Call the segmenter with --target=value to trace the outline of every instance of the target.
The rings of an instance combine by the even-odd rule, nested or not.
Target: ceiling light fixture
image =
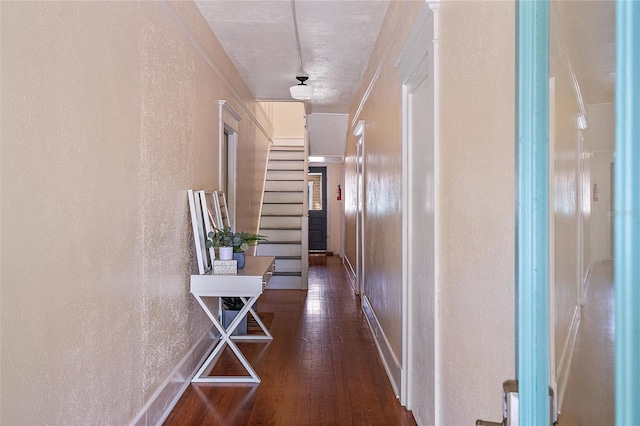
[[[290,92],[293,99],[302,100],[306,100],[311,99],[314,91],[313,86],[308,85],[304,82],[309,79],[308,74],[303,71],[303,66],[297,21],[295,6],[295,0],[291,0],[292,11],[297,50],[299,62],[299,69],[300,71],[296,77],[299,82],[299,84],[290,87]]]
[[[299,100],[306,100],[311,99],[314,91],[313,87],[305,84],[305,81],[308,80],[308,76],[304,75],[299,75],[295,77],[300,83],[296,85],[290,87],[290,91],[292,98]]]

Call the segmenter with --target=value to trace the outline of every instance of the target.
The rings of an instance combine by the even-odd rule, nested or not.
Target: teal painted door
[[[640,175],[640,1],[618,0],[616,6],[616,112],[615,180],[614,267],[614,283],[616,295],[616,349],[615,364],[616,404],[615,417],[616,425],[640,425],[640,261]]]
[[[517,210],[516,347],[516,369],[519,397],[519,424],[537,426],[549,423],[549,377],[548,234],[549,230],[548,209],[548,152],[549,10],[549,3],[545,1],[519,1],[517,5],[517,116]]]
[[[548,340],[548,254],[548,75],[549,5],[547,1],[525,1],[517,3],[517,183],[517,259],[516,370],[519,388],[519,424],[536,426],[549,423],[548,374],[549,369]],[[640,54],[640,1],[616,0],[616,109],[614,263],[614,280],[616,296],[616,334],[615,363],[616,399],[615,423],[620,426],[640,424],[640,299],[640,185]]]

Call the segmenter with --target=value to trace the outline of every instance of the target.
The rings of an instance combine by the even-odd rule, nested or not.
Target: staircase
[[[261,214],[259,234],[267,237],[269,241],[259,242],[257,249],[257,255],[277,257],[275,271],[269,283],[270,289],[306,289],[308,284],[308,221],[306,197],[307,191],[307,159],[305,147],[273,146],[269,153],[265,186]]]

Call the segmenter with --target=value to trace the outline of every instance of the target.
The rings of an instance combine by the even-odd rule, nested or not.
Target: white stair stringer
[[[259,242],[256,255],[272,256],[276,257],[276,269],[269,283],[269,289],[308,289],[308,221],[306,197],[307,193],[307,156],[305,147],[272,146],[269,152],[264,194],[262,203],[259,233],[267,237],[269,241]]]

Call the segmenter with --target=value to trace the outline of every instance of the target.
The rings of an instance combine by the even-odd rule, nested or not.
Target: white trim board
[[[436,74],[438,61],[437,24],[439,3],[425,4],[416,18],[404,44],[395,58],[394,65],[398,70],[402,105],[402,203],[403,240],[402,273],[402,368],[400,403],[412,411],[418,424],[439,424],[440,359],[438,284],[439,155],[438,144],[438,96]],[[413,302],[416,298],[431,305],[424,311],[430,314],[425,318],[418,314]],[[416,365],[416,353],[422,354],[430,361]],[[423,178],[425,175],[432,178],[432,190]],[[434,206],[431,213],[423,207],[426,203]],[[418,164],[414,163],[416,157],[421,159]],[[416,99],[423,99],[415,105]]]
[[[586,303],[586,297],[587,299],[589,288],[590,290],[591,277],[593,270],[594,265],[594,261],[591,261],[584,277],[583,285],[584,289],[584,299]]]
[[[356,278],[355,271],[349,260],[346,256],[342,256],[342,262],[348,277],[349,281],[354,292],[356,291],[355,284],[356,286]]]
[[[558,377],[557,381],[558,393],[558,412],[561,412],[565,393],[567,388],[577,337],[581,319],[581,306],[577,303],[574,308],[574,312],[568,335],[563,347],[563,351],[560,359],[560,363],[557,370]]]
[[[371,305],[365,294],[362,299],[362,308],[368,323],[382,362],[393,389],[396,397],[399,397],[399,393],[402,373],[400,364],[397,358],[394,354]]]

